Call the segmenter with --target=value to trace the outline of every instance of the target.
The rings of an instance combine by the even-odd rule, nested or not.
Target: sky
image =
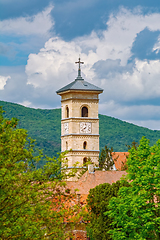
[[[80,56],[84,63],[82,66],[82,75],[85,80],[105,90],[100,96],[99,113],[126,121],[141,126],[156,130],[160,130],[160,0],[138,0],[131,1],[125,0],[26,0],[0,0],[0,100],[16,103],[33,108],[43,108],[47,109],[60,108],[60,97],[56,93],[57,90],[71,82],[77,77],[77,73],[78,67],[75,63]]]

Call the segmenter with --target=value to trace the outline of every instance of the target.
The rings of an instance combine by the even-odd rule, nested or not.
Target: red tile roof
[[[122,176],[128,174],[124,171],[112,171],[114,170],[106,171],[100,171],[98,170],[93,173],[85,172],[83,176],[77,181],[68,181],[67,183],[67,187],[74,190],[74,189],[78,189],[79,191],[78,190],[77,194],[85,195],[88,195],[90,189],[95,187],[100,184],[106,183],[110,183],[111,185],[114,181],[115,182],[121,178]]]
[[[130,154],[127,152],[114,152],[113,151],[112,156],[113,161],[114,159],[116,170],[122,171],[120,170],[125,170],[124,166],[127,160],[127,156]]]

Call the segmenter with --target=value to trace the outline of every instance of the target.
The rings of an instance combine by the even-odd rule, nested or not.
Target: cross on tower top
[[[79,64],[78,73],[78,77],[81,77],[81,71],[80,64],[84,64],[85,63],[80,61],[80,57],[79,56],[79,61],[74,63],[78,63]]]

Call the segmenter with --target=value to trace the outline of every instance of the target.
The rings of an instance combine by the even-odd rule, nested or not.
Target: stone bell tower
[[[79,161],[79,166],[81,166],[90,158],[93,163],[97,164],[99,156],[99,123],[98,112],[99,94],[104,91],[100,88],[87,82],[81,77],[81,71],[80,64],[84,64],[79,59],[78,64],[79,64],[78,75],[74,81],[67,85],[57,91],[57,94],[61,96],[61,106],[62,110],[61,121],[61,152],[72,149],[72,151],[67,154],[68,162],[68,168],[72,168],[75,163]]]

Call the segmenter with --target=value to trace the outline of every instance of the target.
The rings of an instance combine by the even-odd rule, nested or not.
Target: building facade
[[[90,159],[94,164],[98,164],[99,152],[99,123],[98,112],[99,94],[104,91],[100,88],[87,82],[81,77],[81,71],[80,64],[84,63],[81,62],[79,57],[78,65],[79,63],[78,76],[74,81],[62,88],[57,91],[57,94],[61,96],[61,113],[62,111],[61,120],[61,152],[72,149],[67,155],[68,163],[68,168],[72,168],[76,162],[80,167],[84,164]]]

